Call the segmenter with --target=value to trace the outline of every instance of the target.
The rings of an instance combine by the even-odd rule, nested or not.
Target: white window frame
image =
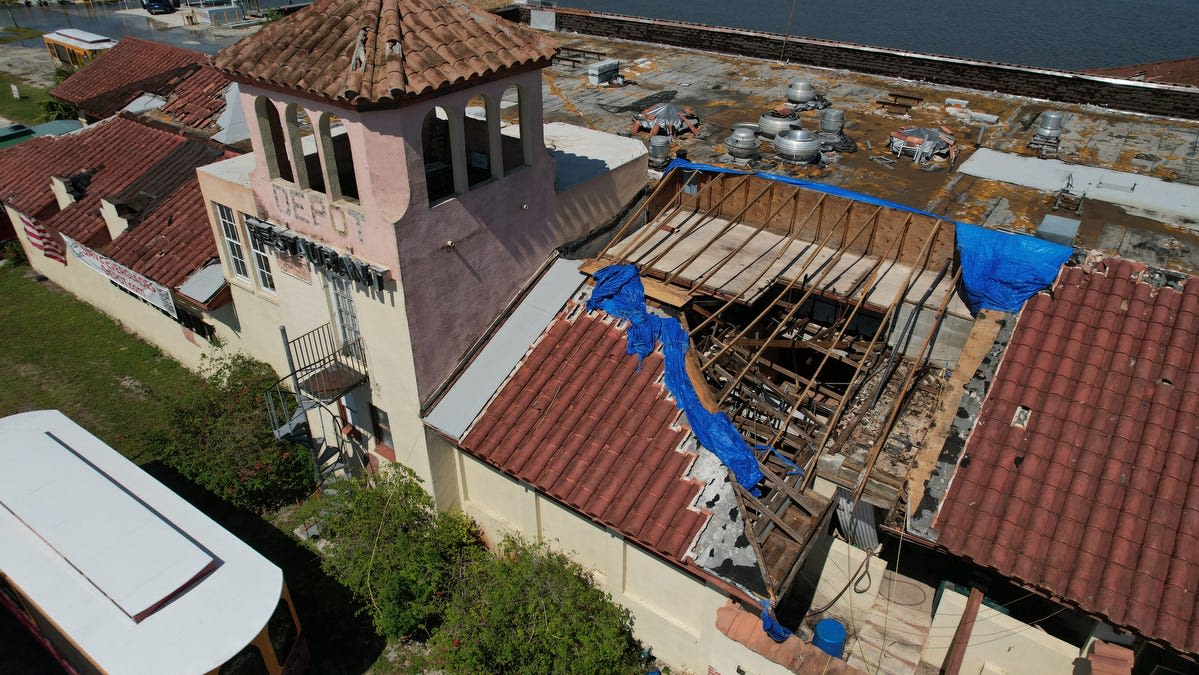
[[[223,234],[233,273],[237,278],[247,281],[251,281],[249,274],[249,265],[245,256],[245,250],[241,240],[240,231],[235,214],[231,208],[219,203],[213,202]]]
[[[327,277],[331,302],[339,333],[342,340],[342,346],[348,345],[361,339],[361,335],[354,300],[354,283],[346,278],[335,274],[329,273]]]
[[[249,237],[253,256],[254,265],[258,274],[258,279],[260,287],[264,290],[270,293],[276,293],[276,288],[270,263],[269,255],[265,247],[262,242],[251,234]]]

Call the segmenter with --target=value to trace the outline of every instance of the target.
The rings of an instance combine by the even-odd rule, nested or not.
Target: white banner
[[[178,316],[170,290],[75,241],[64,235],[63,239],[74,257],[103,275],[115,283],[153,306],[158,308],[177,320]]]

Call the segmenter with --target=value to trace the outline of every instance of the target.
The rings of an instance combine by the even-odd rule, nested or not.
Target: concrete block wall
[[[1091,104],[1126,111],[1188,119],[1199,119],[1199,88],[1164,84],[1115,80],[1075,73],[945,57],[753,31],[559,8],[547,11],[555,12],[557,30],[724,53],[825,67],[1069,103]],[[503,8],[496,13],[511,20],[529,24],[531,11],[527,6]]]

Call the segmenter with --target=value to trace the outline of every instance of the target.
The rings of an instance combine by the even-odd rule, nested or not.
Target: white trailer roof
[[[109,673],[203,673],[220,666],[249,642],[265,625],[278,601],[283,581],[280,569],[118,453],[58,411],[34,411],[0,419],[0,464],[11,468],[0,475],[0,568],[94,663]]]
[[[93,50],[107,49],[115,46],[117,42],[111,38],[77,29],[61,29],[45,34],[43,38],[48,38],[55,41],[84,49]]]

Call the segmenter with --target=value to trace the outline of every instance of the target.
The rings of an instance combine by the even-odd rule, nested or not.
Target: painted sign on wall
[[[317,267],[321,267],[355,282],[373,287],[382,292],[387,276],[387,270],[374,266],[367,262],[347,254],[342,253],[321,243],[297,234],[293,231],[275,226],[265,221],[246,215],[245,221],[251,236],[260,242],[292,256],[302,256]]]
[[[172,296],[169,289],[67,237],[62,236],[72,255],[116,284],[153,306],[168,314],[172,319],[179,320]]]

